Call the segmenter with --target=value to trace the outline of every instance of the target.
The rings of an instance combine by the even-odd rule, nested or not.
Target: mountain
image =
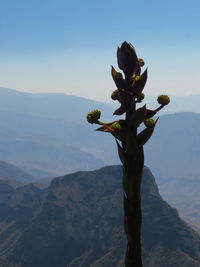
[[[42,177],[53,177],[79,170],[90,170],[105,165],[104,161],[98,155],[98,149],[96,149],[97,155],[94,155],[84,149],[84,143],[86,147],[90,145],[91,136],[89,127],[86,123],[86,114],[92,109],[94,105],[98,108],[104,110],[104,115],[112,114],[110,105],[82,98],[60,94],[37,94],[23,93],[13,90],[5,88],[0,88],[0,118],[1,122],[0,129],[0,159],[7,161],[14,164],[35,176]],[[93,149],[99,145],[95,145]]]
[[[113,147],[114,141],[112,136],[100,133],[95,131],[95,126],[88,125],[85,118],[88,111],[95,109],[101,109],[103,121],[114,120],[118,117],[112,115],[114,108],[111,104],[107,104],[78,97],[61,94],[38,94],[24,93],[9,89],[4,88],[0,88],[0,159],[10,162],[39,178],[46,177],[53,177],[79,170],[90,170],[110,164],[119,164],[117,153],[113,152]],[[153,135],[151,143],[146,145],[146,163],[162,180],[171,178],[172,176],[181,179],[189,177],[194,178],[199,174],[199,170],[197,162],[199,162],[200,149],[198,141],[200,114],[190,113],[178,113],[174,114],[161,116],[155,131],[156,139]],[[170,105],[167,109],[174,106],[176,102],[185,103],[185,107],[182,103],[183,111],[190,103],[198,100],[198,96],[187,96],[189,97],[172,98]],[[146,102],[150,108],[156,106],[156,98],[151,97],[147,97]],[[165,148],[165,153],[162,153],[165,142],[169,142],[169,146]],[[163,157],[162,162],[157,163],[158,158]],[[189,163],[187,168],[182,167]]]
[[[26,115],[34,117],[47,118],[53,120],[70,124],[71,123],[85,121],[85,114],[94,108],[95,104],[97,109],[104,110],[104,116],[111,117],[112,112],[110,112],[112,109],[112,105],[105,103],[87,99],[85,98],[58,93],[30,93],[20,92],[12,89],[0,87],[0,110],[7,112],[18,114]]]
[[[103,111],[105,119],[111,118],[112,111],[115,104],[114,102],[105,103],[84,98],[65,94],[57,93],[28,93],[22,92],[8,88],[0,87],[0,102],[1,110],[10,111],[16,113],[49,118],[67,122],[70,123],[74,123],[74,121],[81,121],[85,119],[85,114],[92,109],[99,109]],[[170,104],[165,110],[161,111],[163,115],[167,113],[188,112],[200,113],[200,109],[199,105],[200,99],[200,95],[191,95],[189,96],[170,96],[171,100]],[[157,102],[157,96],[146,96],[144,101],[151,109],[158,105]],[[66,116],[66,114],[70,114],[70,116]],[[26,113],[23,112],[26,110]],[[109,95],[108,98],[109,101]]]
[[[170,204],[176,206],[179,210],[181,215],[184,218],[194,226],[196,230],[200,231],[200,194],[199,196],[200,188],[200,168],[199,164],[200,160],[200,145],[199,141],[200,131],[200,114],[194,113],[178,113],[171,115],[165,115],[161,116],[154,133],[152,137],[145,147],[145,151],[146,163],[158,178],[158,183],[161,194]]]
[[[0,180],[9,180],[13,182],[22,183],[30,183],[30,182],[35,180],[36,178],[33,176],[24,171],[10,163],[0,160]]]
[[[68,173],[79,170],[91,170],[104,165],[102,161],[96,158],[90,154],[81,150],[80,148],[72,146],[69,141],[68,146],[59,140],[36,134],[24,133],[15,132],[8,129],[4,129],[0,128],[0,158],[13,164],[26,171],[30,173],[37,178],[44,177],[54,177],[58,175],[62,175],[64,173]]]
[[[198,163],[200,160],[200,145],[199,141],[200,127],[200,114],[194,113],[176,113],[172,115],[165,115],[161,117],[153,135],[150,141],[146,144],[145,148],[146,152],[146,162],[159,176],[163,180],[170,178],[175,179],[186,179],[189,175],[191,179],[198,178],[200,171],[200,167]]]
[[[13,164],[34,176],[38,178],[46,178],[47,181],[54,177],[80,170],[85,171],[93,170],[106,165],[119,163],[115,142],[112,136],[95,131],[96,126],[87,124],[85,117],[88,111],[94,109],[100,109],[102,112],[102,120],[114,120],[119,117],[111,116],[115,107],[110,104],[102,103],[78,97],[70,96],[62,94],[36,94],[24,93],[9,89],[4,88],[0,88],[0,159]],[[149,142],[145,145],[145,162],[155,174],[158,179],[158,183],[162,196],[171,204],[175,206],[179,209],[181,215],[200,232],[200,198],[199,193],[200,189],[199,178],[200,168],[199,164],[200,160],[200,144],[199,140],[200,130],[200,113],[183,112],[173,114],[163,115],[160,117],[152,137]],[[198,111],[198,106],[199,96],[189,96],[187,97],[172,97],[171,102],[165,110],[168,112],[189,110]],[[148,108],[153,108],[157,106],[156,101],[156,97],[145,97]]]
[[[119,267],[123,266],[123,260],[126,243],[123,230],[122,199],[122,184],[121,180],[122,172],[121,166],[110,166],[95,171],[74,173],[53,179],[49,188],[42,190],[32,185],[28,185],[15,189],[5,184],[0,186],[1,197],[0,202],[0,258],[2,267],[30,267],[34,266],[43,267],[91,267],[114,266]],[[170,266],[183,267],[200,267],[200,236],[193,230],[179,217],[177,210],[168,205],[161,197],[154,179],[149,169],[145,167],[143,175],[142,190],[143,225],[142,230],[144,267],[166,267]]]

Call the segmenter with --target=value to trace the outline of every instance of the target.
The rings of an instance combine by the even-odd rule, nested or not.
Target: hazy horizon
[[[85,99],[91,100],[94,101],[102,102],[107,103],[115,103],[110,97],[110,95],[108,95],[107,99],[105,99],[101,100],[90,97],[88,97],[77,95],[72,94],[65,92],[60,91],[55,89],[55,90],[51,92],[41,91],[37,92],[39,91],[20,90],[20,89],[4,87],[5,86],[0,86],[0,90],[5,89],[20,92],[18,93],[42,94],[61,94],[61,95],[63,94],[67,96],[78,97]],[[200,96],[200,93],[196,93],[198,94],[182,95],[170,95],[171,99],[172,102],[173,100],[173,98],[180,98],[191,97]],[[145,97],[149,97],[153,98],[154,97],[156,102],[156,100],[158,95],[145,95]]]

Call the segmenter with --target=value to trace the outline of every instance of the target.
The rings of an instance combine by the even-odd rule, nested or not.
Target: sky
[[[144,59],[148,70],[148,80],[144,91],[145,95],[155,95],[166,94],[170,96],[200,94],[200,77],[199,73],[200,51],[200,0],[194,0],[142,0],[138,1],[122,0],[27,0],[0,0],[0,86],[27,92],[49,92],[64,93],[104,101],[110,101],[110,93],[116,89],[110,74],[111,64],[117,69],[116,53],[117,47],[125,40],[135,46],[138,56]]]

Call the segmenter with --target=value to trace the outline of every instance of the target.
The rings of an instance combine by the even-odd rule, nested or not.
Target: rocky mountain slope
[[[56,178],[52,182],[49,188],[42,190],[32,185],[28,185],[15,189],[5,183],[0,185],[1,194],[0,205],[0,256],[2,267],[82,267],[107,267],[114,266],[119,267],[123,266],[123,257],[126,244],[123,229],[121,171],[121,166],[109,166],[96,171],[84,172],[79,172]],[[143,176],[142,193],[143,217],[143,225],[142,230],[144,267],[167,267],[171,266],[182,267],[200,267],[200,236],[193,230],[179,217],[177,210],[168,205],[161,197],[154,179],[149,169],[145,167]]]
[[[119,163],[116,147],[113,137],[108,134],[104,134],[95,131],[95,125],[92,131],[91,126],[86,123],[85,116],[90,109],[101,109],[103,120],[113,120],[116,118],[112,114],[114,109],[111,105],[77,97],[61,94],[36,94],[24,93],[9,89],[4,88],[0,88],[0,159],[12,163],[34,176],[40,178],[50,178],[79,170],[92,170],[106,165]],[[177,207],[184,218],[185,218],[200,232],[200,194],[199,196],[200,186],[199,178],[200,170],[200,144],[199,140],[200,130],[200,114],[188,112],[183,112],[161,116],[151,140],[145,145],[145,164],[149,166],[158,179],[157,180],[162,196],[171,204]],[[168,111],[184,111],[182,110],[198,111],[198,96],[190,96],[180,98],[172,97],[170,105],[167,107]],[[150,97],[144,99],[150,109],[156,106],[156,98]]]

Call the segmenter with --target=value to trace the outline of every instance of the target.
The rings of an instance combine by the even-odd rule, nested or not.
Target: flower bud
[[[170,101],[170,100],[169,96],[165,95],[162,95],[158,96],[157,100],[159,104],[163,106],[167,105]]]
[[[121,124],[117,121],[118,122],[114,122],[111,126],[113,130],[118,130],[116,131],[122,130],[122,128]]]
[[[87,121],[92,124],[93,123],[98,123],[98,121],[101,115],[101,112],[98,110],[94,110],[90,112],[87,114]]]
[[[145,96],[144,93],[139,93],[141,94],[137,95],[137,101],[140,102],[144,99]]]
[[[135,77],[135,80],[138,81],[140,80],[142,76],[140,75],[139,75]]]
[[[119,100],[118,90],[116,90],[112,92],[111,97],[113,100]]]
[[[121,141],[123,141],[125,139],[125,135],[123,127],[123,121],[121,120],[117,121],[116,121],[112,123],[111,128],[111,134],[117,139]]]
[[[129,43],[128,44],[125,40],[121,46],[122,47],[118,47],[117,53],[118,65],[120,69],[124,71],[125,76],[130,77],[131,77],[133,73],[135,70],[138,60],[134,47]]]
[[[138,65],[141,67],[143,67],[145,64],[144,60],[141,58],[139,58],[138,61]]]
[[[155,121],[151,118],[150,118],[146,120],[145,119],[144,123],[147,128],[152,126],[155,125]]]

